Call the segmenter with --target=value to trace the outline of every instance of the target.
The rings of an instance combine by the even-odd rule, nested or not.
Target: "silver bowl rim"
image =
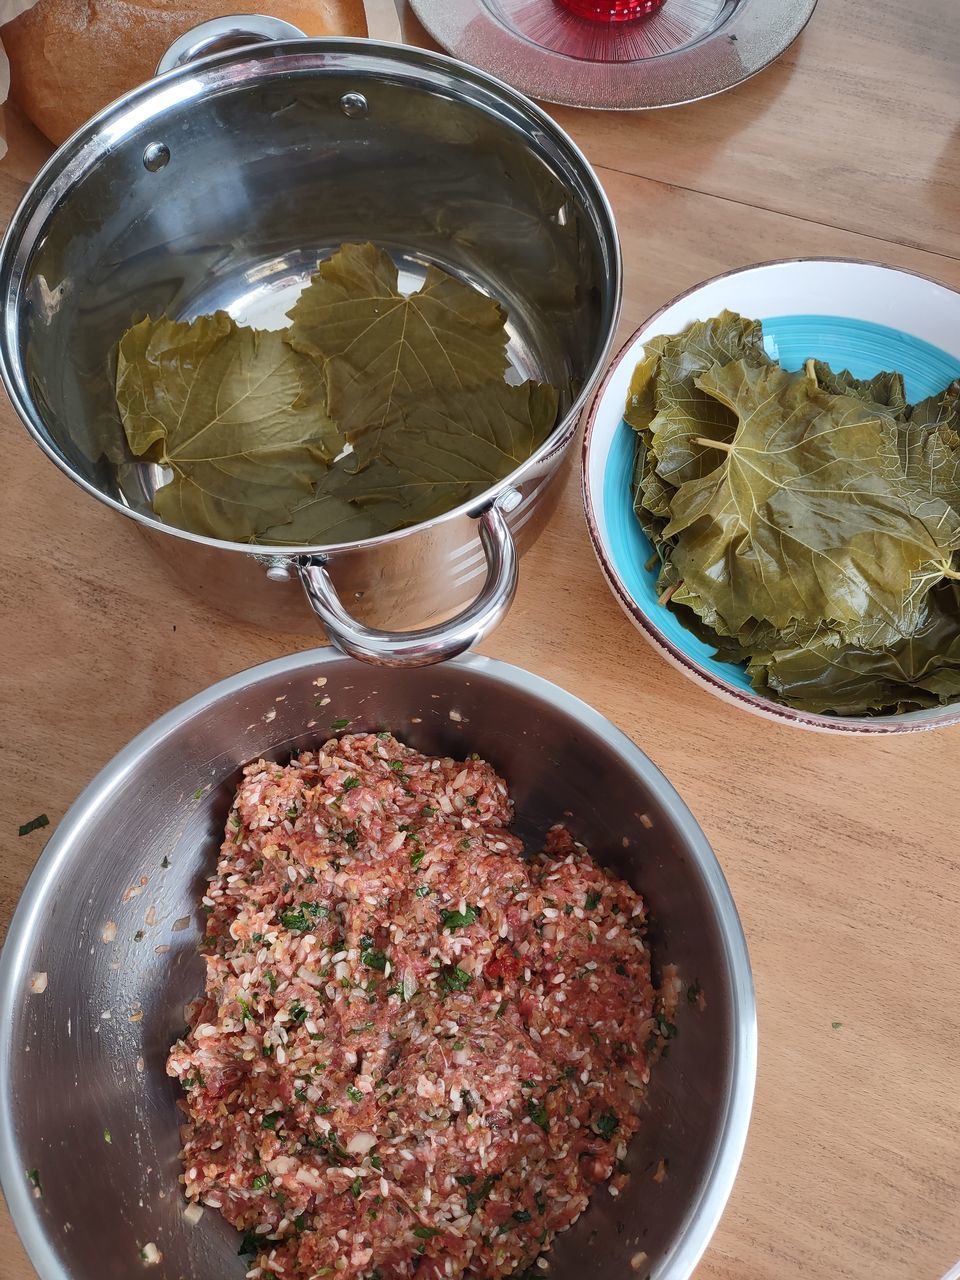
[[[730,977],[732,1020],[730,1085],[709,1172],[658,1275],[658,1280],[686,1280],[707,1248],[731,1193],[746,1141],[756,1079],[756,1006],[748,947],[733,897],[716,855],[692,813],[673,785],[633,741],[591,706],[560,687],[513,664],[469,654],[446,665],[464,676],[484,676],[545,702],[603,738],[663,805],[699,869],[712,904]],[[220,700],[241,694],[272,678],[337,666],[347,660],[332,649],[313,649],[252,667],[222,680],[170,710],[135,737],[84,788],[50,838],[22,892],[0,955],[0,1184],[19,1235],[41,1280],[72,1280],[46,1237],[43,1218],[17,1157],[9,1062],[15,1047],[12,1034],[15,1007],[22,998],[27,958],[51,887],[68,872],[74,849],[91,817],[120,782],[149,759],[157,744]]]
[[[747,264],[707,277],[667,300],[638,325],[615,353],[597,386],[585,418],[585,427],[581,447],[581,499],[591,543],[605,581],[624,613],[652,647],[674,667],[707,692],[758,717],[811,732],[865,736],[883,734],[927,732],[953,726],[960,720],[960,702],[946,703],[942,707],[873,716],[835,715],[798,710],[753,691],[741,690],[707,669],[696,659],[672,642],[657,624],[655,619],[628,589],[608,553],[601,536],[590,475],[590,461],[594,448],[601,402],[612,379],[644,331],[674,305],[714,283],[752,271],[812,264],[830,264],[881,269],[889,274],[911,276],[960,297],[960,290],[926,273],[869,259],[821,255],[766,260]]]
[[[598,711],[557,685],[512,664],[472,654],[454,660],[444,666],[465,676],[484,676],[538,698],[603,738],[640,780],[653,790],[683,839],[704,880],[713,908],[729,975],[733,1026],[729,1090],[710,1169],[697,1200],[688,1207],[675,1242],[658,1272],[657,1280],[687,1280],[709,1244],[732,1190],[744,1150],[752,1107],[757,1071],[756,1005],[748,947],[734,900],[718,860],[696,819],[669,780],[631,739]],[[17,904],[0,957],[0,1183],[18,1234],[41,1280],[73,1280],[47,1239],[42,1216],[17,1155],[9,1062],[15,1047],[12,1033],[15,1009],[22,997],[27,960],[45,902],[54,884],[68,872],[73,851],[90,817],[121,782],[143,764],[157,744],[218,701],[247,692],[262,681],[306,671],[319,671],[347,660],[328,648],[302,652],[252,667],[220,681],[168,711],[117,753],[75,800],[42,851]]]
[[[563,450],[573,437],[586,404],[605,371],[616,338],[623,296],[623,259],[617,224],[610,200],[592,164],[570,134],[530,98],[497,77],[450,56],[408,45],[384,43],[357,37],[308,37],[246,46],[200,58],[147,80],[101,109],[60,145],[39,171],[16,208],[0,241],[0,380],[21,422],[39,447],[69,479],[94,498],[145,527],[211,548],[242,552],[267,559],[340,552],[379,546],[459,517],[478,515],[508,490],[516,487],[549,456]],[[38,218],[42,224],[81,172],[86,153],[100,131],[138,101],[160,92],[171,83],[248,61],[263,64],[259,75],[267,76],[270,62],[289,59],[291,69],[307,64],[321,67],[323,55],[352,54],[441,73],[494,95],[525,116],[568,154],[590,191],[597,219],[610,256],[610,314],[607,332],[590,373],[570,407],[545,440],[522,465],[478,496],[427,522],[360,541],[314,545],[275,545],[234,542],[192,533],[138,511],[110,496],[80,475],[46,438],[43,424],[30,391],[20,352],[17,332],[21,278],[26,261],[35,246]],[[210,86],[205,83],[195,96],[204,97]],[[59,179],[71,178],[61,191]]]

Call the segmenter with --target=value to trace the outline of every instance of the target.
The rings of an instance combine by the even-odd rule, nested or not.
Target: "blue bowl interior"
[[[914,402],[940,391],[960,375],[960,361],[935,346],[896,329],[851,318],[817,315],[778,316],[762,321],[766,348],[786,369],[797,370],[811,356],[827,361],[837,371],[846,367],[857,377],[869,377],[885,369],[903,372],[908,400]],[[604,476],[604,503],[609,549],[614,568],[632,598],[663,635],[710,674],[739,690],[752,691],[744,667],[715,659],[712,648],[687,630],[673,612],[658,603],[656,587],[657,571],[643,568],[654,552],[633,511],[631,485],[634,451],[634,432],[622,420],[612,442]]]

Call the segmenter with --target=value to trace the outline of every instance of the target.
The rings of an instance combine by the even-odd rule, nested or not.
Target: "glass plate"
[[[658,12],[631,22],[606,25],[579,18],[550,0],[409,0],[415,15],[434,39],[453,56],[497,76],[533,98],[565,105],[598,109],[648,109],[678,105],[717,94],[738,85],[774,61],[800,33],[813,13],[817,0],[668,0]]]

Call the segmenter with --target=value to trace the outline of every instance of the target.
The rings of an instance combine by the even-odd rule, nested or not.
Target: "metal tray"
[[[734,87],[772,63],[802,31],[816,7],[816,0],[668,0],[658,12],[632,22],[607,25],[580,19],[549,0],[410,0],[413,11],[431,36],[452,55],[496,75],[535,99],[565,105],[597,109],[631,110],[667,107],[704,99]]]

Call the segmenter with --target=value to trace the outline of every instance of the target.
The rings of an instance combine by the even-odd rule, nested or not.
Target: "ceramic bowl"
[[[650,317],[617,355],[589,410],[583,449],[583,494],[588,527],[598,559],[612,591],[633,623],[666,659],[707,690],[756,714],[809,729],[860,734],[917,731],[960,722],[960,704],[900,714],[855,717],[817,714],[792,709],[754,692],[744,667],[715,659],[712,648],[688,631],[671,611],[657,602],[656,568],[646,569],[653,550],[635,517],[632,505],[633,432],[622,419],[631,376],[649,338],[679,332],[694,320],[706,319],[727,308],[763,322],[766,349],[788,369],[798,369],[810,355],[866,378],[885,368],[902,371],[911,403],[940,390],[960,375],[960,292],[908,271],[858,261],[802,259],[761,264],[713,278],[677,297]]]

